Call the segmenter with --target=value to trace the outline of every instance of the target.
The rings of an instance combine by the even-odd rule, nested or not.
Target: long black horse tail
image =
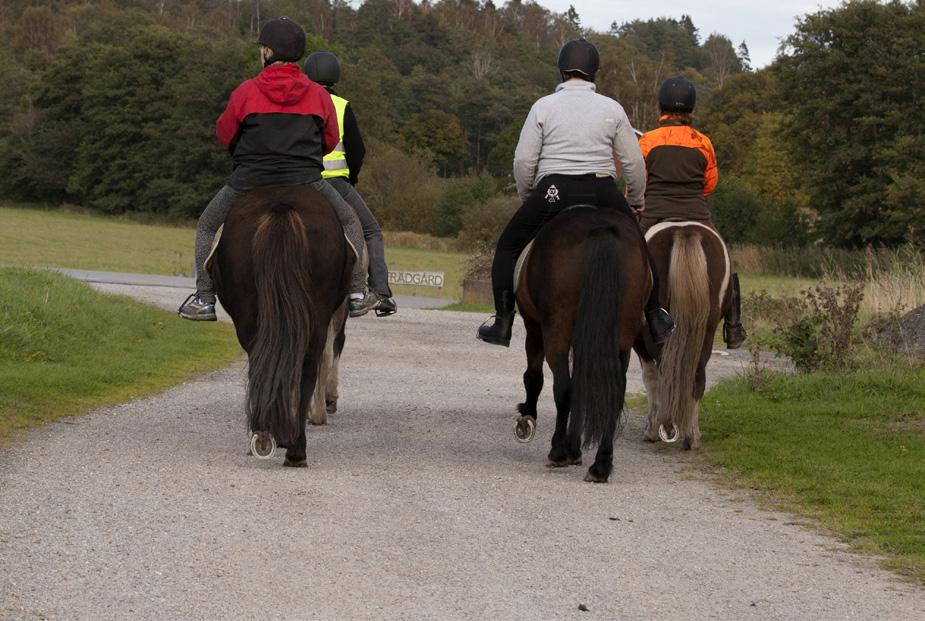
[[[304,426],[304,411],[300,389],[305,358],[310,342],[313,312],[309,284],[311,279],[309,258],[308,239],[302,217],[291,205],[277,202],[259,221],[253,243],[253,264],[257,295],[258,320],[256,334],[249,350],[247,409],[249,429],[270,432],[279,443],[288,444],[296,441]]]
[[[620,344],[620,310],[622,306],[625,283],[617,241],[618,230],[613,227],[594,230],[585,242],[585,264],[572,346],[573,359],[570,425],[579,425],[583,432],[584,446],[599,443],[605,434],[615,428],[624,404],[626,379],[621,359]]]

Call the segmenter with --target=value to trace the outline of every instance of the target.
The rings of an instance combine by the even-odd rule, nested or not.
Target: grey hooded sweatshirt
[[[628,191],[627,200],[631,206],[643,206],[646,181],[645,164],[637,138],[622,106],[613,99],[596,93],[596,84],[578,79],[572,79],[557,85],[555,92],[536,101],[526,118],[514,156],[513,171],[519,196],[524,201],[542,177],[553,174],[578,175],[593,173],[616,178],[617,174],[613,157],[615,153],[621,164]]]

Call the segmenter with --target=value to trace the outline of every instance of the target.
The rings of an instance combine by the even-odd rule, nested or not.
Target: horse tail
[[[276,203],[259,219],[252,247],[254,276],[257,292],[257,330],[248,352],[249,360],[247,399],[248,424],[252,431],[270,432],[279,443],[288,444],[296,441],[304,427],[304,408],[301,399],[301,384],[305,358],[309,348],[313,313],[310,291],[311,278],[307,235],[302,217],[290,204]]]
[[[694,435],[692,414],[696,403],[694,396],[695,379],[704,343],[708,318],[711,310],[709,280],[707,262],[699,234],[682,234],[675,234],[672,246],[668,275],[668,293],[671,311],[676,327],[664,344],[658,369],[659,413],[659,423],[670,422],[678,426],[682,438],[690,438]]]
[[[573,360],[570,425],[578,425],[583,430],[584,446],[599,443],[607,432],[615,428],[624,404],[626,380],[620,349],[620,318],[625,282],[618,242],[619,231],[613,227],[593,231],[585,243],[585,262],[572,347]]]

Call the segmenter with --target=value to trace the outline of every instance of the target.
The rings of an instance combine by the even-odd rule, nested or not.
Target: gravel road
[[[642,415],[634,413],[616,446],[615,471],[608,486],[583,483],[584,468],[549,470],[544,466],[555,415],[549,383],[541,398],[538,437],[529,445],[513,440],[514,406],[522,397],[522,325],[510,350],[476,343],[477,315],[409,309],[406,304],[396,317],[351,320],[342,369],[341,406],[328,426],[308,430],[308,469],[291,469],[247,457],[243,410],[243,362],[158,395],[51,424],[0,453],[0,619],[661,619],[925,619],[925,589],[903,582],[788,515],[759,509],[745,494],[715,484],[692,457],[641,441]],[[97,283],[97,287],[175,309],[183,290]],[[747,353],[714,358],[708,371],[711,381],[742,369]],[[632,365],[629,391],[642,392],[638,365]]]

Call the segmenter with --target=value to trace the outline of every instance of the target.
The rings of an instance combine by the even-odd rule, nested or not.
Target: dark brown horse
[[[254,190],[243,197],[231,210],[209,266],[219,300],[232,318],[239,342],[248,354],[247,422],[256,440],[251,444],[257,456],[269,457],[276,442],[287,447],[285,466],[306,466],[305,422],[311,405],[311,422],[324,423],[326,405],[336,407],[336,378],[335,339],[341,349],[349,280],[354,258],[334,211],[320,193],[306,186],[281,186]]]
[[[699,448],[701,436],[699,426],[700,402],[706,386],[705,370],[711,356],[716,329],[731,300],[730,276],[731,268],[728,251],[722,239],[713,229],[701,223],[689,221],[673,222],[658,223],[646,232],[646,238],[662,283],[661,304],[672,313],[676,327],[662,347],[660,361],[657,366],[640,342],[636,348],[642,364],[644,380],[649,400],[649,408],[645,436],[647,440],[673,442],[680,439],[684,449]]]
[[[519,440],[531,439],[537,415],[536,404],[543,385],[543,358],[553,372],[557,419],[548,461],[551,468],[581,464],[581,448],[597,442],[598,452],[584,480],[606,483],[612,470],[614,435],[624,404],[627,369],[631,348],[641,329],[644,305],[652,284],[639,226],[627,215],[616,210],[579,206],[563,212],[540,230],[518,276],[517,300],[526,328],[527,369],[523,377],[527,400],[517,407],[521,415],[515,430]]]

